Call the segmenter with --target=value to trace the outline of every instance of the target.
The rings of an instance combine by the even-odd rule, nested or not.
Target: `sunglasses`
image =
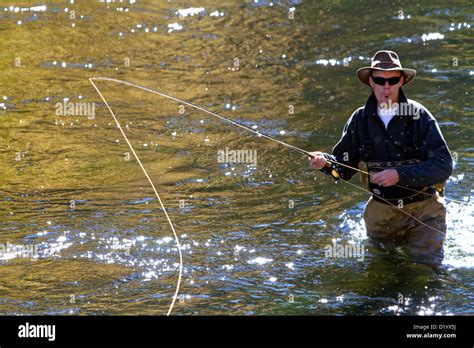
[[[401,78],[401,76],[388,78],[377,77],[373,77],[372,75],[372,80],[375,84],[384,86],[387,81],[389,84],[390,85],[395,85],[399,83]]]

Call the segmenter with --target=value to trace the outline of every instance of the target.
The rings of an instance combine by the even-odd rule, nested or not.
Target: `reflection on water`
[[[308,170],[305,158],[265,139],[259,138],[200,112],[148,93],[102,81],[98,85],[116,114],[159,191],[180,238],[184,260],[183,283],[173,314],[184,315],[246,314],[449,315],[474,313],[474,256],[472,192],[472,67],[467,59],[472,55],[469,44],[473,14],[468,1],[451,6],[404,4],[402,13],[398,7],[374,6],[371,11],[342,2],[262,1],[234,4],[205,1],[194,7],[177,3],[146,1],[111,3],[90,0],[78,3],[34,2],[4,3],[0,8],[4,46],[0,92],[0,161],[2,165],[0,218],[0,310],[1,314],[166,314],[176,285],[179,263],[176,244],[157,200],[102,102],[87,80],[93,76],[115,77],[166,92],[232,118],[248,126],[309,150],[328,150],[335,144],[349,115],[366,100],[368,93],[353,76],[356,68],[368,65],[373,52],[384,47],[397,50],[406,66],[418,69],[417,79],[406,90],[409,96],[426,104],[437,118],[458,164],[446,190],[448,201],[448,230],[444,266],[437,270],[408,261],[404,255],[377,250],[367,241],[362,215],[367,195]],[[220,163],[218,153],[227,149],[257,151],[256,167],[248,163]],[[364,246],[364,261],[351,257],[328,257],[324,250],[333,243]],[[94,103],[96,113],[57,113],[57,104]]]

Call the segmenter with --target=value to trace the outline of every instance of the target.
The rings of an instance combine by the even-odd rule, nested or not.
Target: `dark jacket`
[[[384,124],[377,114],[377,101],[374,93],[370,96],[365,106],[360,107],[354,112],[345,125],[341,139],[335,146],[333,150],[333,155],[325,154],[338,162],[357,168],[359,161],[375,161],[386,162],[418,159],[420,163],[396,166],[400,179],[397,185],[418,189],[446,181],[452,173],[452,157],[437,122],[430,112],[420,103],[406,98],[401,88],[399,94],[399,103],[412,111],[418,109],[420,113],[398,116],[394,116],[386,129]],[[371,191],[375,188],[382,192],[382,196],[389,199],[400,198],[413,195],[412,191],[405,190],[394,186],[385,188],[371,183],[369,187]],[[336,169],[342,179],[348,180],[357,172],[347,167],[337,165],[333,168],[324,168],[320,171],[330,174],[332,169]]]

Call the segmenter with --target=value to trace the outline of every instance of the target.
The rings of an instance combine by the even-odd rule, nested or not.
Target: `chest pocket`
[[[400,141],[391,141],[393,145],[400,149],[400,152],[406,153],[406,159],[421,159],[420,154],[418,140],[417,128],[413,117],[407,116],[405,117],[405,138]],[[360,139],[359,156],[362,161],[367,162],[375,160],[374,145],[370,137],[369,130],[369,116],[365,115],[363,116],[362,139]]]

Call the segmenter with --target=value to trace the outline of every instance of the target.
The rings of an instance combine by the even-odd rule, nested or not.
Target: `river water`
[[[106,81],[95,82],[117,116],[159,192],[177,232],[183,252],[183,274],[179,296],[171,314],[180,315],[474,315],[474,280],[473,143],[474,129],[472,100],[474,75],[472,33],[474,14],[468,0],[448,3],[374,1],[370,7],[358,1],[200,1],[198,5],[182,1],[1,1],[0,8],[1,73],[0,78],[0,252],[0,314],[165,315],[177,285],[179,265],[177,244],[154,193],[105,106],[88,79],[94,76],[112,77],[143,85],[189,101],[307,150],[332,150],[350,113],[365,102],[370,92],[355,77],[355,69],[369,64],[374,51],[390,48],[400,55],[403,65],[418,70],[417,79],[404,89],[408,97],[422,102],[435,115],[457,163],[445,190],[448,201],[448,230],[444,266],[439,270],[409,261],[403,254],[382,252],[369,245],[361,216],[369,194],[308,169],[304,156],[191,108],[147,92]],[[219,150],[255,150],[256,163],[225,164],[219,162]],[[364,257],[329,257],[325,250],[331,245],[363,245]],[[89,108],[67,112],[69,105]]]

